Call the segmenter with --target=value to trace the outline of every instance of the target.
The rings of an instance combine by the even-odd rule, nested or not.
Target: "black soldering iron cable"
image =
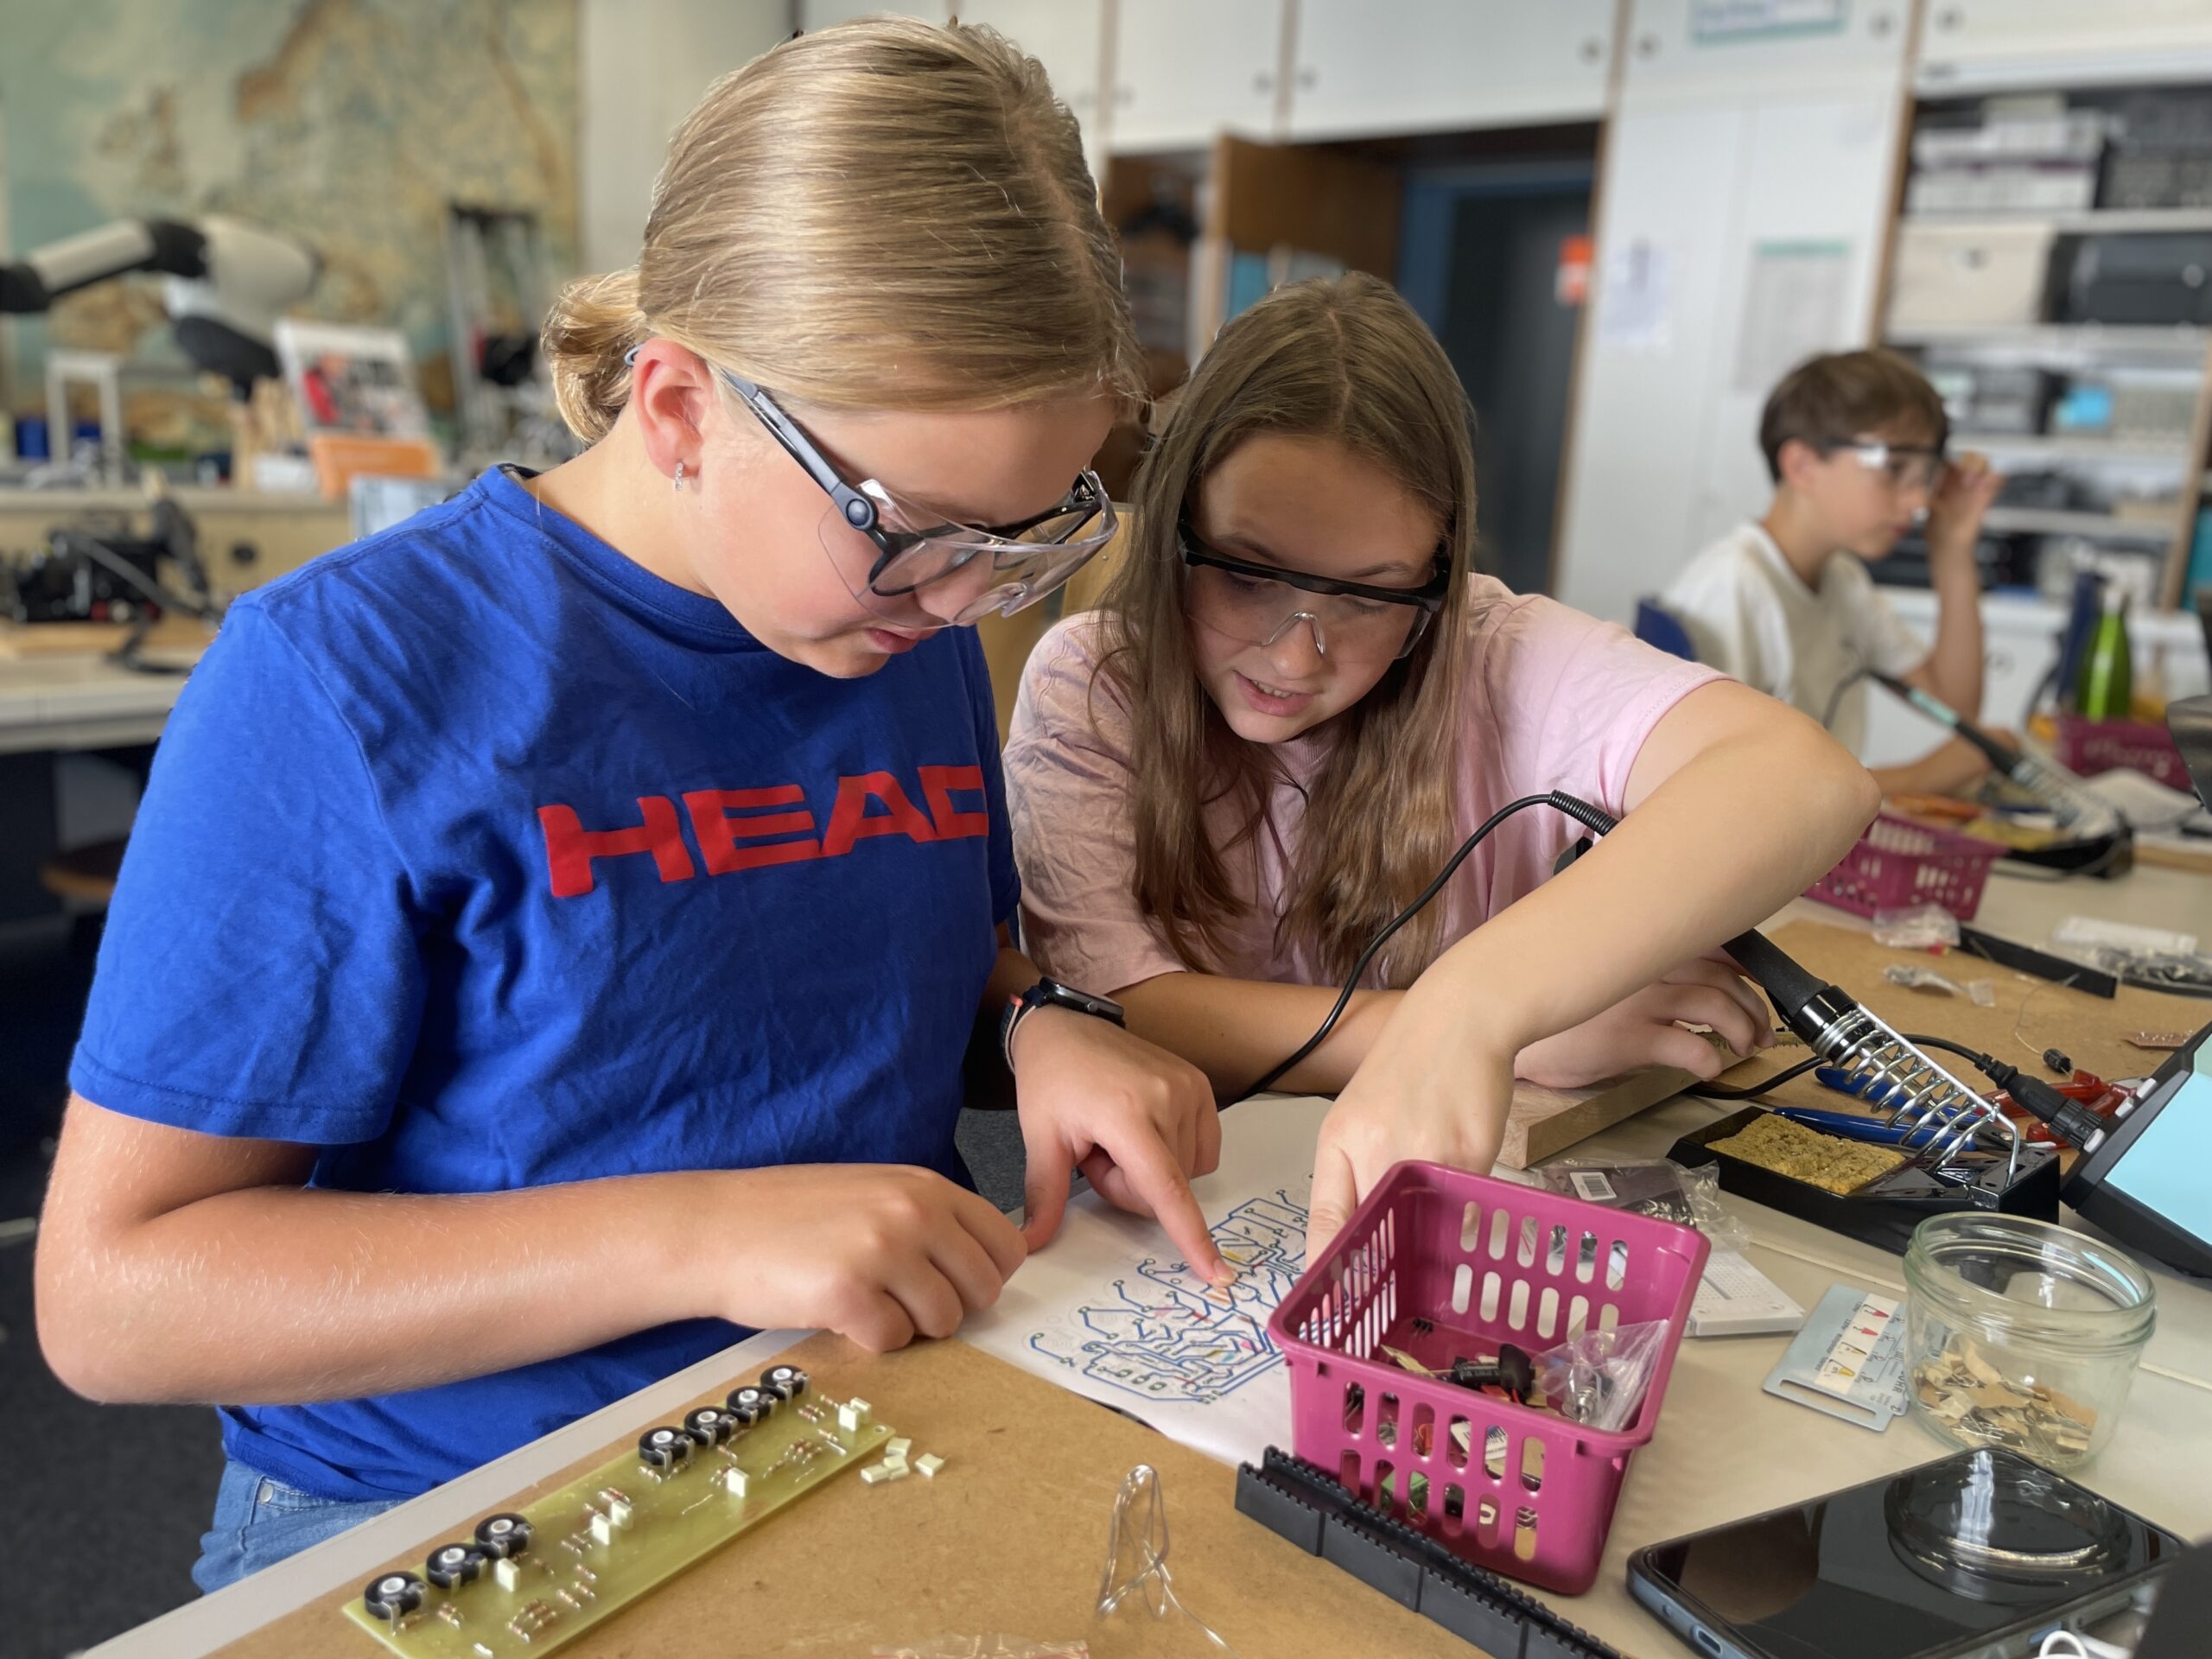
[[[1370,940],[1347,975],[1337,1001],[1315,1032],[1298,1048],[1242,1090],[1225,1096],[1234,1102],[1264,1091],[1309,1056],[1333,1031],[1375,957],[1389,939],[1432,901],[1470,854],[1506,818],[1529,807],[1550,806],[1601,836],[1616,826],[1618,821],[1601,809],[1560,791],[1520,798],[1498,810],[1471,832],[1420,894]]]

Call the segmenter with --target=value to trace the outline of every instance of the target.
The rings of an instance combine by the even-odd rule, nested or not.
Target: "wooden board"
[[[2122,985],[2113,999],[2099,998],[1955,950],[1941,957],[1881,946],[1868,933],[1817,923],[1798,922],[1773,933],[1773,942],[1819,976],[1838,984],[1901,1032],[1942,1035],[2056,1082],[2040,1060],[2044,1048],[2059,1047],[2078,1065],[2108,1079],[2148,1075],[2166,1055],[2131,1046],[2121,1033],[2139,1030],[2195,1031],[2212,1020],[2212,1001],[2167,995]],[[1965,997],[1895,987],[1883,977],[1884,968],[1897,962],[1933,967],[1961,984],[1980,978],[1992,982],[1995,1006],[1981,1008]],[[1780,1086],[1770,1099],[1828,1110],[1848,1109],[1849,1101],[1806,1076]],[[1748,1086],[1805,1057],[1802,1051],[1784,1049],[1750,1059],[1723,1075],[1729,1086]],[[1961,1079],[1986,1090],[1989,1084],[1959,1058],[1938,1056]]]
[[[1673,1068],[1652,1068],[1595,1088],[1557,1090],[1517,1079],[1497,1162],[1505,1168],[1526,1169],[1654,1105],[1681,1093],[1696,1080],[1692,1073]]]
[[[1478,1651],[1234,1511],[1234,1470],[956,1341],[926,1344],[872,1358],[834,1335],[811,1338],[782,1357],[807,1369],[819,1391],[868,1398],[879,1419],[948,1462],[940,1475],[867,1488],[855,1475],[839,1476],[564,1649],[562,1659],[735,1659],[807,1651],[832,1659],[863,1659],[876,1644],[996,1631],[1061,1641],[1087,1636],[1115,1494],[1129,1467],[1149,1461],[1162,1475],[1170,1529],[1169,1562],[1179,1596],[1248,1659],[1389,1653],[1411,1659],[1467,1659]],[[281,1618],[219,1651],[223,1659],[377,1659],[385,1650],[342,1615],[359,1586]],[[602,1462],[652,1424],[641,1421],[606,1446],[494,1508],[518,1508]],[[440,1535],[387,1565],[416,1569]],[[500,1659],[527,1655],[518,1643],[499,1643]],[[692,1403],[715,1403],[736,1376]]]
[[[2171,846],[2153,840],[2138,839],[2134,848],[2134,857],[2139,864],[2174,868],[2201,874],[2212,874],[2212,847],[2202,851],[2182,846]]]

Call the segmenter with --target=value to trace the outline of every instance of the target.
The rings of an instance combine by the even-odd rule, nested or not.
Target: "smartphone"
[[[1704,1659],[1974,1659],[2033,1650],[2027,1639],[2051,1627],[2062,1610],[2070,1618],[2123,1605],[2187,1548],[2183,1539],[2007,1450],[1971,1450],[1802,1503],[1641,1549],[1629,1561],[1630,1588],[1638,1601]]]

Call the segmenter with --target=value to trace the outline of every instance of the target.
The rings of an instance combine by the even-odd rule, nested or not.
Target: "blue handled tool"
[[[1900,1086],[1866,1074],[1849,1072],[1837,1067],[1823,1066],[1815,1069],[1814,1077],[1818,1083],[1835,1091],[1866,1100],[1872,1105],[1887,1109],[1901,1108],[1909,1101],[1909,1094]]]
[[[1900,1147],[1910,1146],[1915,1136],[1925,1137],[1925,1131],[1919,1128],[1901,1128],[1893,1124],[1852,1114],[1826,1112],[1815,1109],[1786,1105],[1772,1108],[1776,1115],[1815,1130],[1852,1140]]]

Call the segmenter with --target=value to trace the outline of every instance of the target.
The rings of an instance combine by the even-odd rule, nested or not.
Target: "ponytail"
[[[626,355],[652,332],[639,305],[639,272],[632,269],[570,283],[557,297],[543,330],[543,349],[551,373],[556,403],[566,424],[587,443],[594,442],[611,429],[630,394],[631,372]]]

